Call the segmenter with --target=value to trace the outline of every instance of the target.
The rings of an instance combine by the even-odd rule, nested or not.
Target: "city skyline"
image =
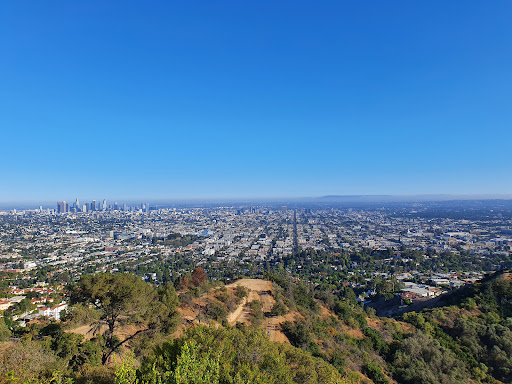
[[[511,196],[509,144],[512,140],[510,101],[512,85],[512,3],[499,1],[491,6],[477,1],[456,1],[442,4],[399,2],[392,5],[376,1],[361,3],[325,1],[315,4],[291,1],[244,4],[233,2],[174,4],[158,1],[150,6],[131,1],[106,3],[94,0],[81,5],[60,1],[49,4],[32,4],[29,8],[13,1],[0,4],[0,46],[5,58],[0,63],[3,80],[0,89],[0,128],[2,132],[0,199],[2,203],[45,201],[103,196],[108,200],[267,199],[315,197],[330,195],[422,195]]]
[[[339,195],[317,196],[289,197],[259,198],[255,197],[221,198],[202,199],[198,198],[180,199],[167,199],[153,200],[144,198],[127,200],[117,199],[74,198],[73,202],[63,199],[52,201],[41,200],[15,201],[8,202],[0,200],[0,211],[19,210],[43,210],[57,213],[96,212],[117,210],[124,211],[131,211],[140,209],[145,212],[156,209],[175,207],[201,207],[208,206],[212,207],[229,206],[252,206],[290,204],[296,205],[311,204],[319,206],[323,204],[333,204],[348,207],[352,205],[357,206],[363,206],[369,204],[418,203],[459,201],[473,202],[478,201],[484,202],[501,201],[508,206],[512,199],[512,194],[506,195],[452,195],[448,194],[440,195],[427,195]]]

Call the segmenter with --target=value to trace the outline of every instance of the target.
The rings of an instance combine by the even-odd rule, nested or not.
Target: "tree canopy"
[[[345,383],[338,371],[324,361],[306,352],[288,345],[270,342],[262,330],[242,326],[235,328],[221,328],[217,329],[201,326],[192,328],[182,337],[164,344],[156,350],[153,358],[146,361],[138,372],[139,383],[206,383],[210,384],[247,383],[277,383],[281,384],[306,383]],[[136,381],[126,381],[131,384]]]
[[[105,339],[105,352],[102,359],[104,364],[113,352],[123,344],[141,334],[160,332],[169,333],[174,330],[178,322],[178,315],[176,308],[178,301],[177,295],[172,284],[168,283],[157,290],[152,286],[132,274],[103,274],[83,275],[71,294],[74,303],[84,303],[94,306],[101,314],[99,324],[106,324],[108,328],[103,335]],[[137,325],[139,329],[125,340],[118,340],[115,336],[116,329],[127,324]]]

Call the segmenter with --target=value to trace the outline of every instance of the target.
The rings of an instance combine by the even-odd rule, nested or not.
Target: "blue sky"
[[[0,2],[0,201],[82,199],[158,199],[240,197],[285,197],[357,194],[512,194],[512,78],[512,1],[451,1],[163,1],[10,1]]]

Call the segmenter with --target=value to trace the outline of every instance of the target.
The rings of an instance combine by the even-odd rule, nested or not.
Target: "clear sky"
[[[210,1],[40,1],[6,0],[0,2],[0,201],[81,199],[149,199],[247,197],[285,197],[357,194],[512,194],[512,2],[472,0],[337,1]]]

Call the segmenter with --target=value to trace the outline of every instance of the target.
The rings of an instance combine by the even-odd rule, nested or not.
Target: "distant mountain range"
[[[511,199],[512,195],[462,195],[440,194],[424,194],[422,195],[328,195],[315,198],[313,200],[329,202],[400,202],[423,201],[436,201],[459,200],[483,200],[506,199]]]

